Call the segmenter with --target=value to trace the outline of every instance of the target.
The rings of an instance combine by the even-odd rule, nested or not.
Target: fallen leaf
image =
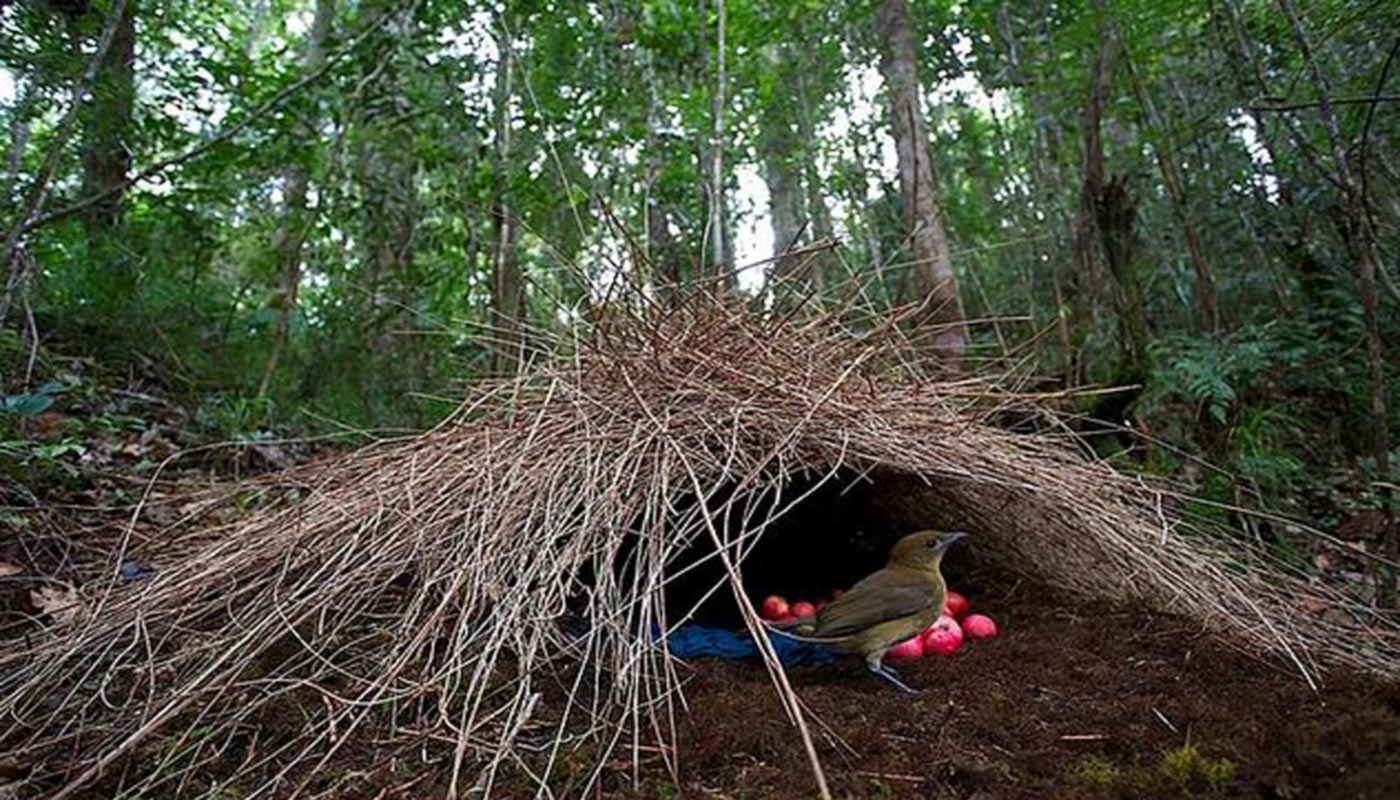
[[[1299,597],[1298,603],[1301,609],[1306,613],[1313,615],[1320,615],[1331,607],[1332,604],[1323,599],[1314,595],[1306,594]]]
[[[47,613],[59,626],[69,626],[77,621],[83,610],[83,603],[77,589],[69,584],[62,583],[47,585],[30,591],[30,602],[40,613]]]
[[[9,562],[0,561],[0,578],[11,577],[21,574],[26,571],[23,567]]]

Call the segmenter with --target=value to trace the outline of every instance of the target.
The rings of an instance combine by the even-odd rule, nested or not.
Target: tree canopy
[[[925,323],[964,330],[966,369],[1020,371],[1046,392],[1079,386],[1130,387],[1066,402],[1088,418],[1134,427],[1146,437],[1130,447],[1109,436],[1102,445],[1138,468],[1197,479],[1206,495],[1234,503],[1241,491],[1291,497],[1339,472],[1352,476],[1356,503],[1377,503],[1394,481],[1400,245],[1399,5],[1358,0],[1056,1],[981,0],[480,2],[429,0],[261,0],[253,4],[97,0],[24,0],[0,5],[0,125],[8,134],[0,186],[7,336],[152,370],[234,434],[288,427],[426,425],[446,413],[466,382],[527,366],[540,337],[604,315],[614,281],[631,281],[660,303],[688,291],[725,291],[762,313],[777,313],[791,290],[874,312],[938,299]],[[36,392],[22,356],[4,374],[8,403]],[[1227,471],[1203,470],[1186,453],[1201,454]],[[906,24],[909,63],[892,44]]]

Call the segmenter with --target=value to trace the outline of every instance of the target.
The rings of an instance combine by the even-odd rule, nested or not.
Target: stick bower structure
[[[343,763],[431,763],[448,796],[576,796],[627,778],[643,758],[672,767],[685,670],[657,635],[698,617],[725,615],[757,632],[753,603],[769,588],[795,589],[793,563],[828,588],[878,565],[893,538],[920,527],[967,529],[972,556],[1063,593],[1138,604],[1190,617],[1220,637],[1292,666],[1311,682],[1329,665],[1400,675],[1397,629],[1341,592],[1290,572],[1245,543],[1179,517],[1180,495],[1095,461],[1072,435],[1048,422],[1024,433],[1007,418],[1054,420],[1030,398],[983,379],[931,376],[909,360],[910,344],[893,326],[857,337],[832,317],[796,325],[711,301],[630,314],[595,324],[590,337],[521,376],[482,389],[433,430],[264,478],[260,491],[282,497],[217,530],[196,531],[116,555],[112,566],[136,552],[156,569],[150,580],[122,585],[115,566],[85,585],[77,618],[8,643],[0,657],[0,751],[29,766],[33,796],[212,797],[233,786],[247,796],[334,796]],[[821,782],[820,752],[782,667],[759,645]],[[1324,625],[1302,610],[1305,599],[1340,611]]]

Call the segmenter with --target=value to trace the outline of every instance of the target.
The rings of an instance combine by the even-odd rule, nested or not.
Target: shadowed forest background
[[[109,460],[137,473],[151,469],[149,409],[156,395],[175,445],[235,441],[279,467],[278,441],[309,434],[419,430],[449,413],[470,382],[513,372],[621,300],[623,283],[663,306],[688,292],[724,292],[763,315],[849,308],[853,335],[893,308],[913,308],[934,356],[972,371],[1011,372],[1031,391],[1127,386],[1063,401],[1087,431],[1124,424],[1145,435],[1093,439],[1121,467],[1182,479],[1206,502],[1277,510],[1395,558],[1394,487],[1400,239],[1400,5],[1372,0],[1143,2],[723,2],[472,3],[435,0],[262,0],[245,4],[139,0],[0,1],[0,230],[2,244],[0,465],[12,481],[66,481],[93,463],[96,439],[119,440]],[[1240,528],[1288,555],[1297,543],[1253,517]]]

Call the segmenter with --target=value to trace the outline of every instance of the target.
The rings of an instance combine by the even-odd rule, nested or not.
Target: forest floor
[[[1216,798],[1400,798],[1400,687],[1341,672],[1326,673],[1316,692],[1287,664],[1245,654],[1181,618],[1098,605],[1047,605],[1024,583],[1003,597],[985,597],[978,607],[1000,621],[1001,639],[970,643],[952,657],[926,659],[898,667],[902,676],[922,692],[907,697],[868,675],[854,658],[840,665],[796,668],[789,675],[817,722],[833,791],[840,797],[1013,798]],[[751,663],[695,662],[680,734],[682,796],[805,798],[814,796],[813,780],[796,732],[785,719],[764,670]],[[849,750],[834,745],[823,731],[838,731]]]
[[[970,644],[954,656],[901,665],[901,674],[922,693],[907,697],[873,678],[854,660],[790,670],[791,679],[812,715],[828,776],[837,797],[1006,798],[1400,798],[1400,687],[1341,672],[1328,672],[1314,691],[1287,662],[1246,654],[1184,619],[1139,610],[1045,600],[1047,594],[1028,583],[972,573],[955,582],[1001,625],[1002,638]],[[18,425],[6,455],[11,481],[0,480],[0,527],[11,532],[0,543],[0,566],[21,565],[27,577],[77,581],[77,563],[119,536],[155,470],[174,452],[197,452],[162,474],[161,491],[199,490],[225,479],[312,458],[326,449],[256,438],[234,447],[201,451],[209,435],[193,433],[189,414],[140,381],[119,388],[73,379],[61,404]],[[613,776],[603,797],[812,798],[817,794],[798,736],[782,712],[765,670],[753,663],[698,660],[685,668],[688,711],[678,717],[679,773],[673,777],[656,759],[642,761],[639,790],[623,775]],[[40,613],[27,592],[4,591],[5,613]],[[446,774],[423,774],[409,796],[438,796]],[[386,796],[372,760],[351,765],[370,774],[363,797]],[[136,534],[158,536],[169,520],[137,519]]]

